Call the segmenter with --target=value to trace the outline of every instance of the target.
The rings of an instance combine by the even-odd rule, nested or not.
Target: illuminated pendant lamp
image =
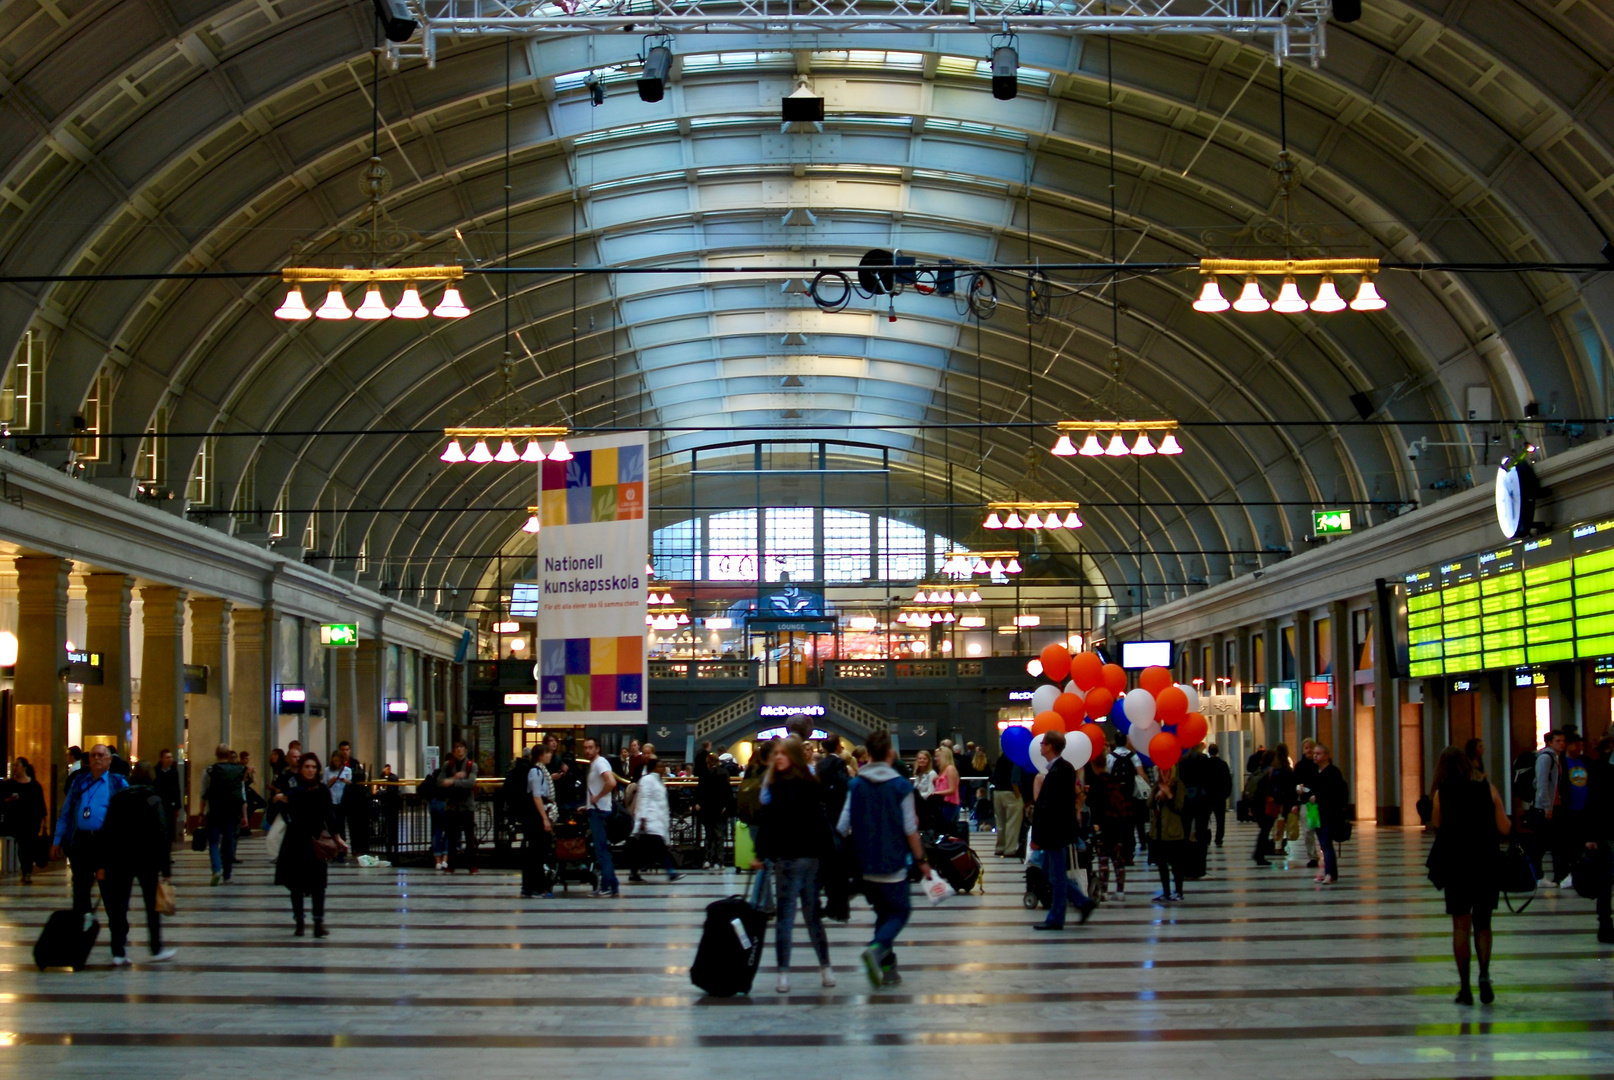
[[[392,311],[393,317],[412,320],[426,318],[430,313],[429,309],[425,307],[420,298],[416,285],[411,281],[407,285],[400,303]]]
[[[440,460],[446,463],[458,463],[467,460],[466,455],[457,439],[451,439],[444,451],[440,456]]]
[[[374,321],[383,320],[391,317],[391,311],[382,298],[379,285],[372,283],[368,288],[359,308],[354,313],[354,317],[363,320]]]
[[[1061,434],[1051,452],[1055,456],[1067,457],[1077,455],[1077,450],[1067,434]]]
[[[1066,516],[1064,523],[1064,527],[1068,529],[1074,529],[1083,527],[1083,524],[1074,508]]]
[[[909,621],[908,613],[900,611],[896,621],[903,624],[907,624]]]
[[[529,439],[521,455],[521,461],[532,463],[541,462],[545,456],[537,441],[533,439]]]
[[[1338,312],[1346,309],[1347,305],[1338,293],[1332,277],[1325,275],[1322,279],[1316,297],[1310,304],[1310,309],[1315,312],[1328,313]]]
[[[953,593],[949,590],[944,590],[941,595],[941,602],[945,604],[950,604],[954,602],[955,598]]]
[[[1271,310],[1286,314],[1293,314],[1308,311],[1309,305],[1299,293],[1295,279],[1291,276],[1286,276],[1281,284],[1278,298],[1271,304]]]
[[[433,310],[433,314],[442,318],[461,318],[469,315],[470,311],[464,304],[456,287],[450,284],[445,288],[443,296],[437,307]]]
[[[558,440],[548,456],[549,460],[562,462],[572,460],[573,456],[563,440]]]
[[[1007,529],[1017,529],[1022,528],[1024,524],[1022,520],[1018,515],[1016,511],[1011,510],[1009,515],[1004,524]]]
[[[1159,446],[1158,452],[1163,455],[1177,455],[1183,453],[1183,449],[1176,439],[1174,432],[1168,432]]]
[[[979,592],[972,589],[968,597],[968,602],[973,603],[978,603],[982,600]]]
[[[1157,450],[1149,440],[1146,432],[1140,431],[1130,451],[1133,455],[1144,456],[1156,454]]]
[[[1371,277],[1364,274],[1355,297],[1348,306],[1355,311],[1373,311],[1382,310],[1386,307],[1386,303],[1378,293]]]
[[[984,558],[977,558],[971,569],[972,574],[984,574],[989,572],[989,567]]]
[[[1025,520],[1024,527],[1028,529],[1039,529],[1044,525],[1039,514],[1033,510]]]
[[[1105,455],[1114,457],[1125,456],[1130,453],[1121,434],[1117,431],[1112,436],[1105,450]]]
[[[493,456],[485,440],[478,438],[467,458],[468,461],[479,464],[492,462]]]
[[[1195,310],[1207,313],[1218,313],[1227,311],[1230,305],[1221,292],[1216,276],[1209,276],[1204,283],[1201,294],[1192,305]]]
[[[1002,528],[1003,524],[995,511],[992,511],[983,524],[983,528],[991,530],[998,530]]]
[[[1050,509],[1047,513],[1044,520],[1044,527],[1047,529],[1060,529],[1062,526],[1058,510]]]
[[[307,308],[299,286],[294,285],[288,292],[282,304],[274,313],[276,317],[284,320],[299,321],[309,319],[313,313]]]
[[[993,575],[1002,575],[1005,571],[1005,567],[1001,559],[994,559],[991,565],[990,570]]]
[[[525,533],[534,534],[540,532],[540,521],[537,515],[530,515],[522,529]]]
[[[1018,562],[1017,558],[1011,558],[1005,568],[1006,572],[1010,574],[1017,574],[1022,572],[1021,566]]]
[[[934,604],[938,604],[943,602],[940,593],[936,591],[931,591],[928,595],[927,602]]]
[[[520,457],[511,440],[507,438],[502,441],[500,447],[493,460],[503,463],[513,463],[519,461]]]
[[[1270,306],[1264,295],[1256,278],[1252,276],[1247,278],[1240,295],[1232,304],[1234,310],[1244,313],[1256,313],[1268,311]]]
[[[336,283],[332,283],[326,299],[314,313],[317,318],[338,321],[350,319],[353,315],[346,305],[340,289]]]
[[[1090,432],[1087,436],[1079,452],[1083,456],[1103,456],[1104,450],[1096,434]]]

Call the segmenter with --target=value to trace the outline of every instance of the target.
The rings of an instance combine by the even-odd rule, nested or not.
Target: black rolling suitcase
[[[974,889],[981,876],[981,864],[966,842],[950,837],[943,837],[925,844],[926,858],[938,875],[958,892],[968,892]]]
[[[691,983],[712,997],[729,997],[749,992],[761,961],[767,916],[740,896],[735,895],[708,905],[705,923],[695,960],[690,970]]]
[[[41,972],[48,968],[70,968],[77,972],[85,967],[100,932],[100,923],[91,912],[82,914],[69,910],[62,910],[50,915],[35,945],[33,955],[37,967]]]

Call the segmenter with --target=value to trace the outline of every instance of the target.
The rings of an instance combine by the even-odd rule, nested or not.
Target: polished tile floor
[[[0,1077],[101,1076],[156,1078],[356,1075],[360,1070],[390,1077],[770,1074],[776,1077],[1017,1077],[1051,1067],[1127,1078],[1445,1077],[1614,1074],[1614,948],[1597,944],[1590,903],[1545,889],[1524,915],[1498,914],[1495,1006],[1454,1006],[1448,918],[1422,874],[1426,840],[1416,831],[1363,829],[1345,852],[1343,883],[1324,889],[1304,867],[1258,869],[1249,864],[1250,828],[1240,825],[1181,905],[1152,906],[1157,880],[1135,868],[1125,903],[1105,905],[1086,926],[1057,935],[1032,934],[1017,865],[988,856],[984,892],[919,911],[899,944],[906,980],[896,991],[871,992],[855,963],[871,919],[859,900],[850,926],[830,925],[840,986],[821,992],[804,930],[798,927],[793,994],[773,993],[772,940],[753,997],[705,1001],[687,980],[704,903],[738,890],[732,872],[626,887],[621,900],[519,901],[513,875],[442,876],[421,870],[339,868],[333,875],[329,940],[292,939],[285,892],[274,888],[255,840],[232,886],[207,888],[204,855],[178,855],[181,913],[169,923],[176,961],[150,967],[137,924],[134,968],[113,970],[103,943],[89,971],[35,973],[29,949],[44,918],[66,895],[61,871],[0,886]]]

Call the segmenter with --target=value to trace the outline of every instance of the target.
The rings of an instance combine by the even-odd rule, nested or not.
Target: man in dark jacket
[[[1034,806],[1030,842],[1032,851],[1042,851],[1045,856],[1044,869],[1052,889],[1052,900],[1046,920],[1032,925],[1035,930],[1063,930],[1069,893],[1073,890],[1080,921],[1085,923],[1097,905],[1067,878],[1067,848],[1077,840],[1082,795],[1075,768],[1061,756],[1066,746],[1065,733],[1055,730],[1043,733],[1042,755],[1050,764],[1043,778]]]
[[[1585,849],[1601,859],[1601,866],[1611,870],[1611,854],[1614,850],[1614,736],[1604,734],[1596,744],[1596,758],[1587,765],[1587,799],[1585,809],[1586,828],[1581,838]],[[1614,873],[1604,875],[1598,883],[1600,890],[1595,900],[1598,925],[1597,938],[1600,943],[1614,944],[1614,898],[1610,895],[1614,887]]]
[[[912,912],[908,869],[910,857],[922,875],[928,875],[929,866],[919,834],[913,786],[891,766],[897,756],[886,729],[876,729],[867,738],[868,765],[852,778],[836,829],[840,835],[850,837],[865,890],[877,916],[872,941],[861,954],[867,976],[875,988],[900,984],[893,944]]]
[[[1301,744],[1301,752],[1293,770],[1298,803],[1305,803],[1311,799],[1319,769],[1314,760],[1315,740],[1306,737]],[[1315,831],[1301,818],[1301,828],[1308,859],[1307,868],[1318,868],[1320,855],[1318,838]]]
[[[172,841],[176,836],[176,826],[183,804],[182,787],[179,770],[172,750],[165,748],[160,752],[151,785],[161,800],[165,814],[166,834]]]
[[[153,784],[153,771],[145,764],[136,764],[131,771],[131,785],[111,797],[104,829],[108,852],[104,895],[116,899],[116,907],[126,913],[136,879],[141,886],[147,921],[150,963],[172,960],[177,951],[163,947],[158,899],[158,879],[171,876],[171,850],[164,802]],[[126,914],[120,923],[113,923],[111,947],[115,957],[125,957],[129,929]]]
[[[1212,742],[1207,749],[1207,757],[1202,767],[1207,791],[1207,798],[1198,827],[1201,834],[1209,834],[1209,815],[1215,815],[1214,843],[1219,848],[1223,842],[1227,804],[1233,790],[1231,770],[1226,761],[1221,758],[1218,745]]]

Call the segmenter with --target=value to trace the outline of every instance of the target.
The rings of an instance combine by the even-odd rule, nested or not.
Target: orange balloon
[[[1031,730],[1033,737],[1051,731],[1057,731],[1064,732],[1065,728],[1064,718],[1058,713],[1050,710],[1037,715],[1033,723]]]
[[[1127,688],[1127,676],[1125,670],[1117,664],[1104,664],[1102,670],[1102,683],[1110,690],[1112,694],[1119,695],[1125,692]]]
[[[1169,669],[1157,666],[1152,666],[1144,669],[1139,678],[1139,686],[1158,698],[1162,691],[1173,685],[1173,678]]]
[[[1072,731],[1079,727],[1085,712],[1083,699],[1072,693],[1063,693],[1053,703],[1053,711],[1057,712],[1065,720],[1066,726],[1065,730]]]
[[[1115,695],[1105,686],[1096,686],[1087,692],[1084,702],[1085,712],[1088,718],[1094,721],[1102,721],[1107,719],[1115,701]]]
[[[1186,748],[1191,748],[1203,742],[1208,733],[1208,721],[1201,713],[1191,712],[1178,722],[1176,736],[1180,744]]]
[[[1094,652],[1082,652],[1071,658],[1069,674],[1079,688],[1085,692],[1101,684],[1103,676],[1103,661]]]
[[[1062,682],[1066,680],[1071,664],[1071,658],[1066,646],[1056,643],[1045,646],[1040,655],[1045,676],[1056,682]]]
[[[1188,700],[1186,694],[1179,688],[1172,684],[1156,694],[1156,710],[1155,719],[1163,726],[1170,724],[1178,724],[1188,713]]]
[[[1106,736],[1103,727],[1096,723],[1087,723],[1080,728],[1081,733],[1087,735],[1093,748],[1093,757],[1099,757],[1105,753],[1106,745]]]
[[[1178,763],[1182,754],[1182,747],[1176,736],[1162,731],[1151,739],[1149,745],[1148,756],[1155,765],[1162,769],[1170,769]]]

